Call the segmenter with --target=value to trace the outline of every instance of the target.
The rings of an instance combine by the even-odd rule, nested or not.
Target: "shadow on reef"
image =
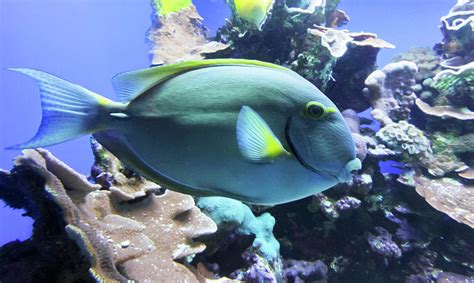
[[[9,173],[0,171],[0,197],[11,207],[17,209],[25,209],[25,216],[29,216],[35,220],[31,238],[22,242],[18,241],[11,242],[1,247],[0,252],[0,282],[93,282],[88,274],[89,265],[86,259],[82,256],[79,248],[74,241],[68,238],[65,229],[66,223],[63,219],[62,210],[50,197],[44,189],[45,185],[45,179],[38,171],[29,166],[20,165],[16,167]]]
[[[323,90],[340,109],[352,133],[358,157],[363,163],[363,168],[354,174],[352,182],[292,203],[271,207],[253,206],[223,197],[193,197],[167,190],[135,174],[93,140],[92,149],[95,159],[89,181],[43,149],[27,150],[15,160],[15,167],[10,171],[0,171],[0,196],[10,207],[23,209],[35,220],[33,236],[26,241],[9,243],[0,248],[0,282],[141,282],[206,282],[210,281],[241,282],[474,282],[474,133],[473,90],[474,0],[460,0],[441,21],[442,41],[434,49],[416,48],[401,54],[390,64],[377,70],[376,57],[379,49],[395,47],[371,34],[339,30],[350,18],[337,8],[338,0],[276,0],[274,5],[256,7],[265,11],[262,17],[237,9],[234,1],[228,1],[232,9],[232,16],[213,39],[208,38],[200,16],[191,1],[153,0],[153,24],[148,33],[151,49],[152,65],[167,64],[183,60],[228,57],[257,59],[287,66]]]
[[[441,213],[435,211],[418,195],[410,188],[396,186],[387,191],[374,189],[372,194],[366,196],[352,193],[341,187],[330,190],[324,197],[318,196],[268,210],[278,220],[274,232],[281,245],[281,254],[283,258],[289,258],[313,261],[319,259],[329,265],[328,279],[332,282],[403,282],[409,275],[421,273],[428,275],[432,273],[432,280],[440,270],[464,274],[469,270],[468,275],[474,275],[472,268],[474,257],[463,252],[474,248],[473,231],[469,227],[457,224]],[[358,207],[342,206],[336,200],[346,198],[348,194],[363,200]],[[373,198],[377,198],[377,204],[371,203]],[[334,210],[329,209],[332,205]]]

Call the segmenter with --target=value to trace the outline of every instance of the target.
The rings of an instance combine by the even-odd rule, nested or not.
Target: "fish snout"
[[[355,158],[348,162],[347,162],[343,169],[340,171],[336,178],[337,178],[340,183],[349,183],[352,179],[352,172],[355,171],[360,170],[362,166],[361,161],[357,158]]]

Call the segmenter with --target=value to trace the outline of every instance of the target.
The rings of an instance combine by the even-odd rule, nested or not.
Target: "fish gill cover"
[[[125,166],[93,139],[91,143],[95,161],[88,180],[43,149],[27,150],[16,159],[12,171],[0,171],[0,198],[13,208],[22,208],[35,220],[33,236],[25,241],[12,242],[0,248],[0,282],[71,282],[86,281],[109,282],[169,282],[174,281],[203,282],[215,280],[234,282],[474,282],[474,242],[474,124],[472,114],[474,107],[472,71],[474,38],[474,1],[460,0],[441,20],[442,41],[432,49],[417,48],[401,54],[391,63],[379,69],[375,66],[378,50],[395,47],[371,33],[350,32],[338,29],[350,20],[347,14],[337,8],[338,0],[285,1],[275,0],[259,26],[238,14],[232,2],[232,16],[213,38],[209,37],[194,5],[189,1],[154,0],[152,4],[157,8],[148,37],[151,44],[152,64],[167,64],[192,59],[219,58],[243,58],[256,59],[289,67],[324,91],[341,110],[352,132],[358,158],[364,162],[349,184],[340,184],[329,190],[295,202],[271,207],[247,205],[237,201],[218,197],[196,198],[176,193],[146,180]],[[380,165],[382,161],[398,161],[402,173],[390,173]],[[369,107],[372,115],[358,115]]]

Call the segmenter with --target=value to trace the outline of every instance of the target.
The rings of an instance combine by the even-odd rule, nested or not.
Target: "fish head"
[[[329,99],[319,92],[320,95],[313,97],[305,102],[298,103],[297,109],[289,119],[287,124],[286,133],[288,142],[299,162],[309,170],[313,171],[318,174],[333,177],[339,182],[349,183],[352,179],[352,171],[361,169],[361,161],[356,158],[355,147],[350,130],[340,112],[337,108]]]

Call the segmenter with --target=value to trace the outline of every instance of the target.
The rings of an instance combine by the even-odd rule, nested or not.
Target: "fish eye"
[[[306,104],[306,114],[311,117],[314,118],[320,118],[324,116],[326,111],[325,112],[325,107],[320,103],[319,102],[311,101]]]

